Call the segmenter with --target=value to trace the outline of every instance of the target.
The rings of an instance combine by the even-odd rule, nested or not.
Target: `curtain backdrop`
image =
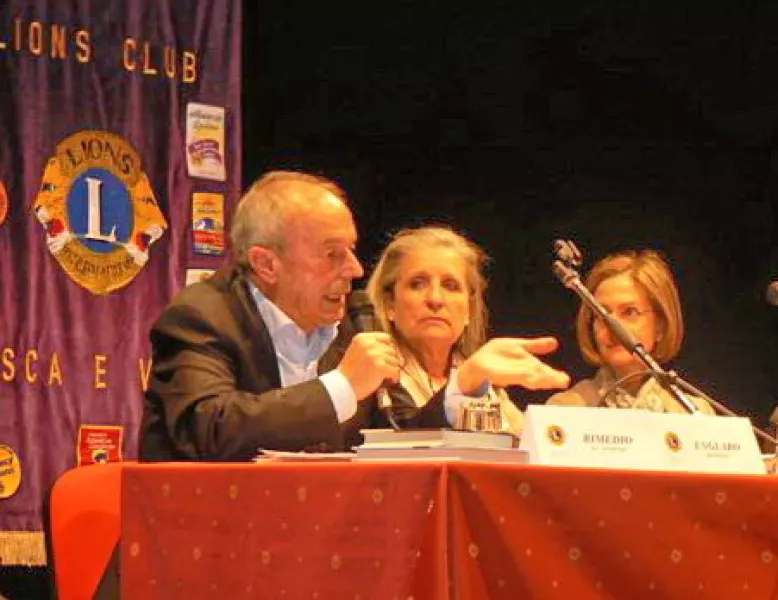
[[[225,222],[240,193],[240,140],[241,0],[5,0],[0,11],[0,225],[0,564],[46,564],[42,527],[45,498],[58,475],[75,465],[135,458],[143,392],[150,366],[148,331],[153,320],[175,292],[204,269],[214,269],[223,261]]]

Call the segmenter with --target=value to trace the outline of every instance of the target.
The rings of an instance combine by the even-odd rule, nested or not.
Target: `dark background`
[[[608,252],[627,247],[651,247],[665,253],[678,279],[687,321],[687,339],[675,369],[714,397],[766,425],[778,390],[778,310],[765,303],[765,287],[778,273],[775,197],[778,163],[778,4],[744,2],[730,8],[707,6],[697,14],[659,2],[524,2],[416,0],[361,4],[334,0],[247,3],[244,114],[245,184],[274,167],[302,168],[337,179],[352,196],[361,235],[360,256],[370,268],[392,230],[433,220],[449,223],[481,244],[491,256],[489,301],[494,334],[528,335],[549,332],[559,336],[564,346],[551,360],[578,378],[592,372],[578,356],[573,326],[578,299],[558,283],[550,271],[554,238],[572,237],[585,254],[584,271]],[[513,396],[522,405],[547,396],[514,389]]]

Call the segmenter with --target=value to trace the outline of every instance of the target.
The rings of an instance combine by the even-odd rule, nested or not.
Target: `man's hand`
[[[395,383],[399,381],[401,364],[401,358],[389,334],[380,332],[358,333],[352,340],[337,369],[343,374],[350,383],[358,399],[362,400],[368,397],[385,383]]]
[[[552,337],[530,338],[495,338],[486,343],[467,359],[457,370],[458,385],[464,394],[473,394],[487,380],[493,385],[500,387],[519,385],[528,389],[557,389],[569,387],[570,379],[567,374],[548,365],[535,356],[551,353],[558,348],[558,341]]]

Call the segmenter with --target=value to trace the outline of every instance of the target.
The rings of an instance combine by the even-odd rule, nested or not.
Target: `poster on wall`
[[[0,305],[0,474],[0,565],[44,565],[46,561],[42,530],[44,500],[57,478],[72,467],[136,458],[143,393],[151,366],[148,332],[155,317],[185,283],[186,270],[219,268],[224,241],[214,226],[204,254],[196,254],[192,234],[192,199],[195,192],[218,198],[221,229],[240,193],[240,142],[241,2],[237,0],[181,0],[170,4],[151,0],[85,0],[76,4],[54,0],[8,0],[0,5],[0,79],[8,83],[0,99]],[[186,168],[195,159],[199,171]],[[201,107],[193,117],[187,107]]]

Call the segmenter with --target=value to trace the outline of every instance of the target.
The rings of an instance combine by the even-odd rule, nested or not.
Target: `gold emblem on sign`
[[[0,444],[0,499],[8,498],[14,495],[20,487],[22,475],[21,465],[17,453],[9,446]]]
[[[563,428],[557,425],[550,425],[547,430],[547,436],[549,440],[552,444],[560,446],[564,444],[566,440],[566,434]]]
[[[133,147],[120,136],[105,131],[89,130],[71,135],[58,145],[54,155],[48,160],[32,212],[45,230],[47,248],[71,279],[94,294],[106,294],[125,286],[135,278],[148,262],[150,246],[166,232],[167,223],[157,203],[148,178],[141,168],[141,157]]]
[[[665,434],[665,442],[669,449],[675,452],[682,450],[683,445],[679,437],[675,432],[670,431]]]
[[[6,188],[3,182],[0,179],[0,227],[4,224],[10,212],[9,204],[9,200]]]

